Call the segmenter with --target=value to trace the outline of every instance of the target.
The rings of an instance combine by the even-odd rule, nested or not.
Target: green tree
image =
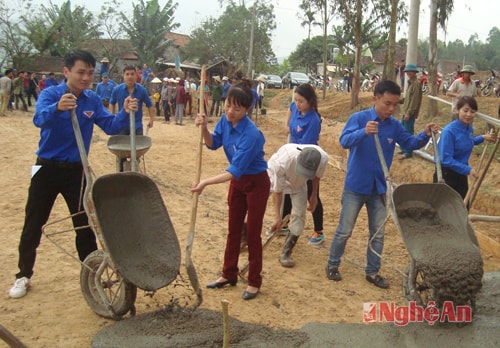
[[[132,17],[120,11],[120,16],[122,20],[121,28],[127,35],[130,40],[135,53],[141,63],[145,63],[153,67],[155,62],[160,57],[162,57],[165,50],[171,43],[164,37],[167,33],[172,31],[179,27],[178,23],[174,22],[174,14],[179,4],[170,0],[162,7],[158,4],[158,0],[153,0],[146,3],[142,0],[133,5]]]
[[[202,64],[212,63],[224,58],[234,65],[239,66],[242,71],[246,71],[248,62],[250,37],[251,30],[252,12],[243,5],[237,5],[231,0],[219,18],[210,17],[203,21],[200,26],[191,33],[191,41],[184,49],[187,59],[196,60]],[[255,9],[254,44],[253,49],[252,70],[259,71],[266,71],[267,67],[278,63],[271,47],[271,33],[275,28],[274,6],[270,4],[265,4],[258,2]]]
[[[53,56],[63,56],[69,51],[78,48],[81,42],[88,40],[95,39],[100,36],[99,26],[93,14],[81,6],[77,6],[72,9],[71,1],[67,0],[60,7],[49,2],[50,6],[42,5],[38,7],[33,7],[31,0],[26,2],[26,9],[30,9],[22,18],[24,22],[24,35],[33,45],[38,52],[43,55],[45,54]]]
[[[304,39],[290,55],[289,60],[290,66],[292,71],[316,72],[317,63],[323,60],[323,36],[316,36],[310,39]]]
[[[308,39],[310,39],[311,31],[313,26],[316,25],[320,25],[320,24],[316,18],[317,14],[312,5],[310,1],[304,1],[299,4],[300,12],[298,12],[297,16],[301,21],[301,23],[300,23],[302,27],[307,27],[308,29]]]
[[[7,4],[2,0],[0,3],[0,48],[2,56],[0,58],[4,62],[12,63],[14,68],[21,69],[30,61],[30,54],[32,50],[32,44],[23,34],[23,23],[16,15],[16,8],[20,8],[18,7],[12,6],[12,3]]]

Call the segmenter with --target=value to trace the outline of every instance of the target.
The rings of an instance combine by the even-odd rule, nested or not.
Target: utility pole
[[[417,56],[418,32],[419,12],[420,4],[420,0],[411,0],[410,6],[409,21],[408,43],[407,46],[406,59],[405,64],[415,64],[417,67]],[[404,90],[405,95],[407,89],[403,86],[401,86]],[[407,80],[405,77],[405,84],[407,87]]]
[[[256,0],[253,5],[252,16],[251,29],[250,38],[249,55],[248,59],[247,76],[253,80],[253,76],[251,76],[253,60],[253,50],[254,34],[256,15],[256,8],[257,0]]]

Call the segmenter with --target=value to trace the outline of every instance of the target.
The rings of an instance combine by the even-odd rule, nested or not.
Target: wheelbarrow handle
[[[374,139],[378,156],[383,170],[384,176],[387,181],[389,181],[389,173],[388,169],[382,149],[378,135],[378,133],[374,134],[373,135]]]
[[[437,143],[435,134],[431,129],[431,135],[433,144],[435,161],[436,166],[437,178],[437,179],[439,183],[443,183],[444,182],[442,174],[442,170],[440,158],[439,153],[437,146]]]

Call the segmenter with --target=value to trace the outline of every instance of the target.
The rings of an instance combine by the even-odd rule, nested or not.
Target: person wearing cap
[[[96,87],[96,94],[100,97],[102,101],[104,106],[109,109],[109,101],[111,97],[112,92],[116,84],[112,79],[109,79],[109,77],[107,73],[103,73],[101,76],[101,82],[98,83]]]
[[[408,84],[405,96],[400,102],[403,102],[402,111],[403,112],[401,122],[403,126],[410,134],[414,135],[414,126],[415,122],[418,117],[422,98],[422,87],[416,76],[418,69],[415,64],[406,64],[405,68],[405,72],[408,78],[407,83]],[[405,149],[401,146],[401,155],[400,159],[404,159],[412,157],[412,150]]]
[[[344,68],[343,71],[343,77],[342,86],[343,92],[347,93],[348,84],[349,76],[349,70],[348,68]]]
[[[99,62],[101,63],[100,70],[100,77],[103,78],[101,77],[105,74],[109,74],[109,59],[106,57],[105,57]]]
[[[472,81],[471,76],[475,74],[474,68],[470,65],[464,65],[461,71],[462,77],[455,80],[451,85],[447,91],[446,95],[452,97],[452,121],[458,118],[458,112],[456,106],[459,99],[464,96],[468,96],[472,97],[476,95],[476,87],[474,81]]]
[[[407,149],[414,150],[425,146],[431,135],[431,131],[436,131],[436,126],[433,122],[426,125],[424,131],[415,136],[407,132],[398,120],[392,116],[399,103],[401,90],[397,83],[389,80],[383,80],[375,86],[372,108],[357,112],[350,116],[346,123],[339,140],[342,147],[349,150],[347,169],[341,201],[342,205],[338,226],[331,244],[326,271],[327,278],[334,281],[338,281],[342,279],[339,268],[347,242],[351,235],[361,208],[365,205],[368,217],[369,244],[366,251],[367,263],[365,270],[365,279],[379,288],[388,288],[390,283],[378,273],[381,267],[380,256],[383,250],[386,215],[386,179],[376,147],[376,143],[374,137],[378,137],[382,150],[382,154],[389,170],[392,163],[396,143]]]
[[[211,106],[209,116],[213,116],[215,110],[215,116],[218,117],[220,116],[219,110],[223,111],[222,110],[221,106],[221,102],[223,87],[221,84],[221,81],[220,76],[214,76],[213,79],[215,83],[212,88],[212,104]]]
[[[268,162],[268,172],[271,182],[271,193],[275,218],[270,230],[276,230],[280,225],[282,220],[281,213],[281,208],[285,193],[289,195],[292,203],[290,221],[288,225],[289,231],[280,254],[280,262],[283,267],[294,267],[295,263],[291,257],[292,251],[304,229],[306,217],[306,209],[312,212],[316,209],[320,178],[323,177],[328,161],[328,154],[317,145],[303,145],[290,143],[282,146],[276,153],[272,155]],[[306,181],[312,180],[312,192],[309,196]]]
[[[223,76],[222,80],[223,86],[221,98],[222,106],[224,106],[224,103],[226,98],[227,92],[229,89],[231,85],[227,76]]]
[[[262,284],[262,244],[261,233],[270,190],[270,182],[267,170],[267,163],[264,157],[264,149],[265,139],[263,134],[249,118],[248,113],[253,99],[251,90],[245,82],[241,82],[232,86],[228,92],[224,112],[218,121],[212,134],[208,128],[208,118],[206,114],[198,114],[194,123],[202,128],[202,134],[206,147],[214,151],[223,146],[229,165],[224,172],[192,184],[191,192],[202,193],[206,186],[230,182],[227,200],[229,209],[228,232],[223,265],[221,276],[214,282],[208,284],[206,288],[217,289],[228,285],[235,286],[238,280],[238,264],[243,226],[247,215],[247,234],[249,269],[248,281],[246,289],[242,295],[243,300],[250,300],[256,297]]]

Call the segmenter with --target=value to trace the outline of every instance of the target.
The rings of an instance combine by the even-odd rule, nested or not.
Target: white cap
[[[227,81],[228,79],[228,77],[227,76],[223,76],[222,81]]]

